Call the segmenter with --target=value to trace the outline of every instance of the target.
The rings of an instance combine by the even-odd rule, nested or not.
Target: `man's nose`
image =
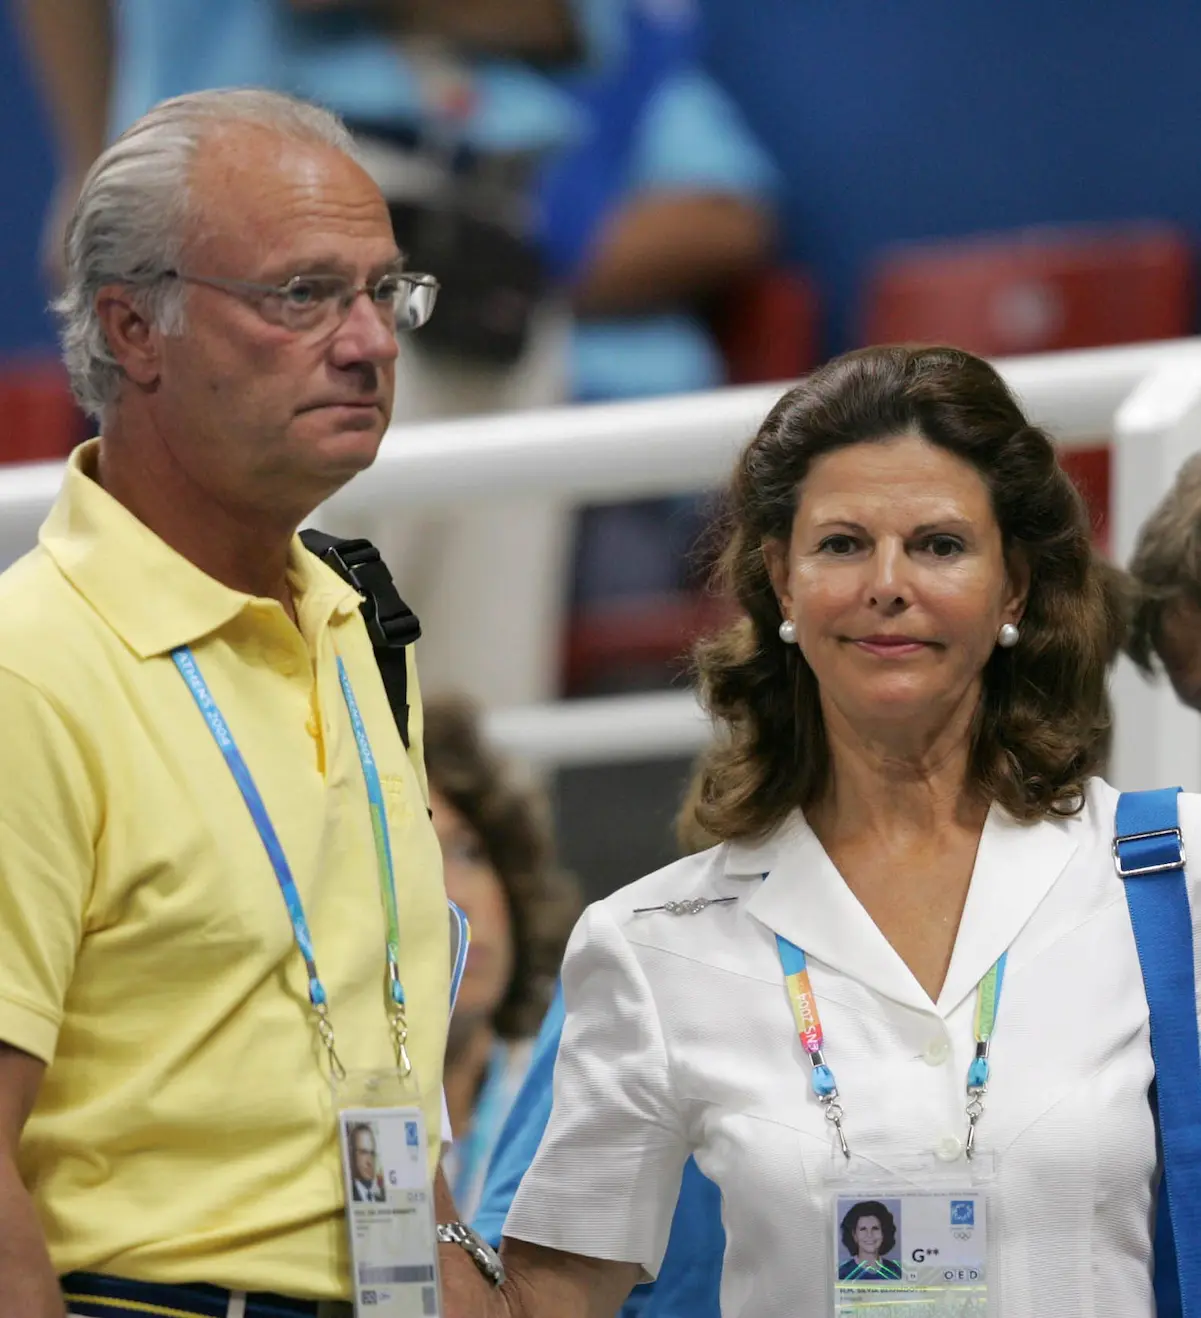
[[[331,355],[336,365],[346,367],[365,362],[381,367],[395,360],[400,353],[396,330],[390,316],[382,316],[379,309],[365,291],[359,291],[331,343]]]

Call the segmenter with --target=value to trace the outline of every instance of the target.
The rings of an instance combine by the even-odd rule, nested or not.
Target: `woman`
[[[493,1146],[528,1065],[533,1041],[552,994],[564,946],[579,907],[574,887],[554,866],[551,832],[545,802],[485,745],[474,706],[459,699],[430,700],[425,706],[424,747],[434,827],[441,845],[448,897],[466,913],[471,927],[470,952],[448,1034],[444,1086],[455,1143],[443,1164],[460,1213],[467,1221],[474,1215]]]
[[[843,1217],[840,1230],[841,1241],[848,1258],[839,1266],[838,1279],[844,1281],[892,1281],[900,1278],[901,1272],[898,1262],[886,1256],[895,1248],[897,1235],[895,1219],[887,1207],[878,1201],[872,1200],[854,1204]]]
[[[950,1187],[954,1248],[986,1259],[992,1315],[1151,1318],[1152,1188],[1158,1176],[1146,1000],[1124,895],[1110,852],[1117,793],[1095,776],[1106,727],[1104,673],[1117,623],[1091,552],[1087,516],[1044,434],[1030,425],[992,367],[962,351],[884,347],[835,360],[786,395],[745,450],[735,473],[722,571],[747,617],[700,652],[702,689],[722,731],[706,765],[698,822],[721,842],[591,906],[574,933],[562,973],[567,1011],[550,1124],[507,1220],[508,1310],[527,1318],[601,1318],[659,1264],[683,1165],[689,1154],[721,1189],[726,1235],[721,1309],[727,1318],[782,1318],[831,1311],[839,1247],[834,1202]],[[1201,848],[1201,801],[1179,799],[1186,845]]]

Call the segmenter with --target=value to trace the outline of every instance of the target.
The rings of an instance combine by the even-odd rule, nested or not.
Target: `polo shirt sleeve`
[[[22,677],[0,668],[0,878],[0,1039],[48,1063],[53,1059],[67,991],[72,976],[95,871],[96,796],[78,738],[72,734],[67,716],[43,693]]]
[[[654,94],[643,112],[634,143],[628,185],[630,192],[669,190],[724,193],[767,203],[773,201],[781,183],[777,168],[753,134],[736,104],[704,71],[694,67],[674,75]]]
[[[506,1236],[597,1259],[637,1263],[653,1279],[664,1254],[685,1163],[691,1151],[676,1105],[666,1044],[654,996],[642,965],[603,902],[588,909],[572,936],[562,972],[566,1017],[554,1072],[553,1109],[539,1150],[518,1191],[504,1229]]]

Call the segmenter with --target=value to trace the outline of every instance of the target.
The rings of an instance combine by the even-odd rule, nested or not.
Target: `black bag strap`
[[[299,532],[304,545],[364,597],[361,607],[391,709],[406,750],[409,746],[409,708],[407,698],[407,666],[405,649],[422,635],[419,620],[399,596],[390,573],[377,548],[367,539],[341,539],[310,528]]]

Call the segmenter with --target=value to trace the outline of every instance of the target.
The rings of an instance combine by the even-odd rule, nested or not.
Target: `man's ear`
[[[106,285],[96,295],[95,309],[111,353],[128,378],[144,388],[154,387],[159,378],[160,370],[159,335],[141,307],[132,289],[125,285]]]
[[[782,616],[791,618],[791,599],[788,587],[788,543],[775,538],[763,540],[761,550],[773,589],[779,603]]]

